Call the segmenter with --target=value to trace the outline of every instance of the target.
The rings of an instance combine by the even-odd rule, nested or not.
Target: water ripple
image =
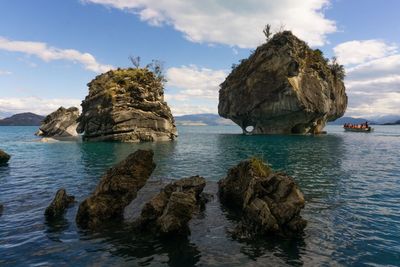
[[[183,266],[226,266],[305,265],[309,266],[322,265],[397,265],[400,261],[400,126],[377,126],[374,134],[344,133],[340,127],[328,127],[330,134],[323,136],[242,136],[236,127],[181,127],[179,140],[175,142],[132,144],[104,143],[40,143],[31,135],[36,129],[31,127],[0,127],[0,147],[13,155],[9,165],[0,167],[0,201],[4,206],[4,212],[0,219],[0,265],[11,266],[83,265]],[[157,166],[152,179],[179,178],[199,174],[211,181],[217,181],[225,176],[228,169],[242,160],[254,155],[262,157],[277,170],[284,170],[294,177],[305,194],[307,204],[302,214],[309,222],[303,236],[295,240],[271,238],[244,242],[235,241],[227,232],[235,223],[216,201],[209,204],[202,218],[194,219],[191,223],[192,235],[186,240],[163,240],[134,236],[127,227],[112,227],[100,233],[95,233],[79,230],[74,221],[77,210],[77,205],[68,210],[64,219],[50,223],[45,221],[43,213],[57,189],[64,187],[80,201],[92,191],[105,170],[139,148],[154,150]]]

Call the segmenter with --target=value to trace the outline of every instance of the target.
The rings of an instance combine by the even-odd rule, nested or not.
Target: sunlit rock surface
[[[152,141],[163,141],[172,140],[177,137],[177,131],[171,111],[164,99],[164,93],[163,82],[150,71],[146,68],[130,69],[122,69],[112,70],[98,76],[88,84],[89,88],[89,94],[82,103],[82,113],[79,119],[78,133],[84,133],[84,140],[95,141],[114,141],[129,142]]]
[[[220,86],[218,112],[222,117],[229,118],[241,127],[245,133],[260,134],[320,133],[324,127],[327,121],[332,121],[344,115],[347,105],[347,97],[343,80],[330,66],[319,50],[313,50],[305,43],[288,31],[274,34],[271,40],[257,48],[248,59],[242,60],[240,65],[236,66]]]

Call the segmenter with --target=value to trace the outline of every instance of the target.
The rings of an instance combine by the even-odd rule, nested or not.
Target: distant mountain
[[[12,116],[13,114],[13,113],[2,111],[0,109],[0,119],[1,119]]]
[[[385,123],[382,125],[400,125],[400,120],[397,121],[389,123]]]
[[[19,114],[15,114],[10,117],[3,119],[0,120],[0,126],[40,126],[41,123],[45,116],[41,116],[33,113],[21,113]]]
[[[400,121],[400,115],[386,115],[382,116],[376,116],[369,118],[374,121],[375,121],[379,124],[393,124],[399,121]]]
[[[364,118],[343,117],[340,118],[335,121],[327,123],[330,125],[342,125],[345,123],[358,124],[365,123],[367,120],[370,124],[383,125],[391,125],[400,124],[400,116],[398,115],[387,115],[383,116],[376,116]]]
[[[234,123],[230,120],[223,118],[216,114],[211,114],[208,113],[204,114],[194,114],[190,115],[176,116],[175,119],[176,125],[185,125],[198,126],[202,126],[209,125],[207,126],[230,125],[234,125]]]
[[[365,123],[367,121],[371,124],[375,124],[368,119],[360,118],[346,117],[342,117],[332,122],[329,122],[328,125],[342,125],[346,123],[357,124]]]

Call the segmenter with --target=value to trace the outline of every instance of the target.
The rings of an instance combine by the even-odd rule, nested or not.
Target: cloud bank
[[[13,52],[18,52],[30,55],[36,56],[42,60],[46,62],[57,60],[65,60],[79,63],[83,65],[85,69],[98,73],[101,73],[110,70],[114,66],[101,64],[96,60],[94,56],[88,53],[83,53],[73,49],[62,49],[50,46],[45,43],[41,42],[21,41],[16,41],[7,39],[3,37],[0,37],[0,50],[3,50]]]
[[[61,106],[68,107],[74,106],[80,108],[81,100],[77,99],[47,99],[36,97],[26,97],[22,98],[0,98],[0,111],[6,111],[13,114],[21,113],[26,112],[32,112],[41,115],[46,115],[56,110]]]
[[[224,1],[206,0],[199,1],[195,0],[171,0],[167,1],[153,0],[81,0],[85,3],[91,3],[104,5],[110,7],[133,12],[142,20],[154,26],[169,25],[178,31],[182,32],[187,40],[199,43],[215,43],[246,48],[253,48],[266,40],[261,32],[266,23],[270,24],[276,29],[283,25],[313,46],[320,46],[326,43],[326,35],[336,31],[336,26],[334,21],[327,19],[324,15],[324,10],[330,5],[330,0],[279,0]]]
[[[166,77],[168,81],[167,86],[167,93],[165,96],[166,100],[170,105],[174,115],[196,114],[205,113],[217,113],[218,99],[219,86],[224,80],[227,74],[226,70],[215,70],[207,68],[201,68],[195,65],[188,65],[190,66],[185,66],[169,68],[166,73]]]
[[[372,40],[364,40],[362,41],[352,41],[340,44],[335,47],[334,51],[340,62],[349,66],[345,82],[349,99],[349,104],[346,115],[362,117],[370,117],[382,115],[400,114],[400,55],[397,50],[398,46],[394,44],[388,44],[382,41]]]
[[[2,70],[0,70],[0,76],[5,75],[11,75],[12,73],[13,72]]]

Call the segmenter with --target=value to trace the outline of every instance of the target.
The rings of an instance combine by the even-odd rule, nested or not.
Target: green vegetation
[[[164,83],[167,81],[164,74],[164,62],[161,62],[163,61],[153,59],[151,62],[146,65],[144,69],[151,71],[160,82]],[[141,58],[139,56],[133,57],[135,56],[129,56],[128,58],[136,69],[140,69]]]
[[[123,69],[119,68],[114,70],[111,70],[103,74],[99,75],[92,81],[88,85],[92,90],[96,91],[106,89],[106,91],[109,96],[109,101],[111,101],[117,94],[121,94],[120,90],[125,87],[127,95],[133,92],[138,92],[143,88],[151,87],[152,88],[162,88],[163,86],[162,81],[156,77],[154,73],[146,68],[131,68]]]
[[[267,42],[271,39],[272,35],[271,28],[271,24],[267,24],[267,26],[266,24],[263,30],[263,32],[266,38],[266,42]]]
[[[332,73],[336,78],[340,80],[344,80],[346,73],[345,75],[345,70],[343,65],[339,64],[336,57],[333,57],[331,61],[328,65]]]
[[[271,167],[266,164],[263,160],[257,157],[253,157],[251,158],[250,159],[250,163],[253,169],[256,173],[257,175],[265,177],[266,176],[270,175],[272,172],[272,171]]]

